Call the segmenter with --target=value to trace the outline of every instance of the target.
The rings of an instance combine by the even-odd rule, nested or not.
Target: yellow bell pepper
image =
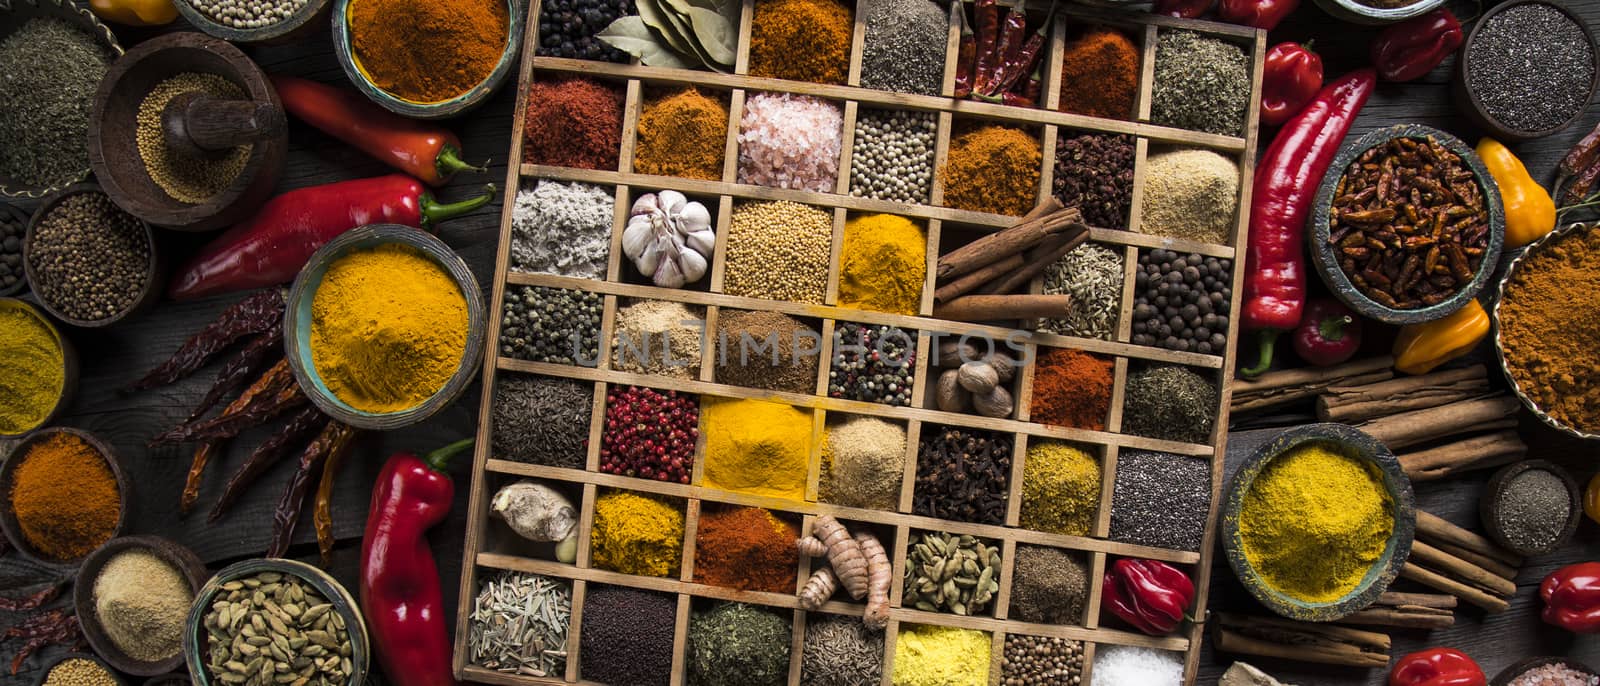
[[[1485,136],[1475,148],[1499,188],[1505,215],[1505,248],[1517,248],[1532,242],[1553,230],[1556,220],[1556,207],[1550,194],[1530,176],[1522,162],[1505,145]]]
[[[1483,307],[1474,299],[1461,309],[1439,320],[1418,324],[1406,325],[1401,328],[1393,348],[1394,368],[1407,374],[1423,374],[1450,360],[1463,356],[1477,346],[1487,335],[1490,329],[1489,317]]]
[[[169,24],[176,19],[178,12],[172,0],[90,0],[89,5],[94,14],[104,20],[130,26],[153,26]]]

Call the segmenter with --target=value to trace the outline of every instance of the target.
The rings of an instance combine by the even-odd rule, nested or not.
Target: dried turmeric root
[[[869,572],[867,602],[863,618],[864,624],[871,629],[884,629],[888,624],[890,607],[889,595],[892,578],[892,566],[885,550],[878,538],[867,532],[857,532],[854,538],[864,554]]]
[[[808,610],[815,610],[822,606],[833,594],[837,588],[838,580],[831,568],[824,566],[815,571],[809,578],[799,594],[799,603],[802,608]]]
[[[820,515],[812,525],[812,537],[801,538],[796,542],[799,553],[812,557],[818,556],[820,551],[825,553],[838,579],[853,599],[860,600],[866,596],[868,584],[868,573],[867,562],[860,546],[841,523],[830,515]]]

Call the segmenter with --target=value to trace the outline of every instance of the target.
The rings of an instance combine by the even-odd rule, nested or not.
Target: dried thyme
[[[1249,60],[1239,46],[1191,31],[1172,30],[1161,32],[1157,47],[1151,121],[1156,124],[1229,136],[1242,135],[1250,98],[1251,82]]]
[[[570,584],[548,577],[509,571],[502,571],[482,584],[471,617],[469,647],[472,661],[476,665],[501,672],[543,677],[563,674],[565,670],[572,592]]]
[[[694,614],[689,629],[688,641],[689,685],[694,686],[783,686],[787,680],[791,639],[791,623],[774,612],[747,604],[730,602],[720,604],[710,610]]]
[[[1201,444],[1209,442],[1219,403],[1217,388],[1212,382],[1185,367],[1174,365],[1155,365],[1129,375],[1125,395],[1123,432],[1144,437]]]

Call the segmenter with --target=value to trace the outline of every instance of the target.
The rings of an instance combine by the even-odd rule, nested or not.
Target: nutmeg
[[[937,408],[942,411],[965,413],[971,409],[971,394],[960,386],[958,380],[958,371],[953,369],[942,373],[937,382],[936,395]]]
[[[958,380],[961,386],[969,391],[980,395],[989,393],[999,382],[999,375],[993,366],[983,361],[974,361],[962,364],[958,371]]]
[[[1002,386],[996,386],[987,394],[974,394],[972,401],[974,407],[978,414],[986,417],[997,418],[1009,417],[1014,409],[1014,402],[1010,393]]]
[[[1001,352],[993,352],[983,360],[994,368],[998,376],[998,383],[1009,383],[1014,377],[1017,365],[1016,360],[1009,355]]]
[[[938,358],[936,366],[955,369],[968,361],[980,360],[981,356],[979,352],[973,345],[954,341],[947,341],[940,344]]]

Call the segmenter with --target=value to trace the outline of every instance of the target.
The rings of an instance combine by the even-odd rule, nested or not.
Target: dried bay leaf
[[[688,69],[693,67],[663,43],[664,39],[656,34],[637,16],[626,16],[616,20],[595,36],[609,45],[638,58],[647,66]]]
[[[699,7],[690,7],[688,14],[696,37],[708,56],[718,63],[732,67],[736,58],[737,33],[724,17],[716,12]]]
[[[681,56],[696,56],[696,51],[692,44],[693,37],[678,30],[668,17],[673,13],[672,8],[666,7],[657,0],[636,0],[639,16],[648,27],[655,30],[665,41],[666,45]]]

